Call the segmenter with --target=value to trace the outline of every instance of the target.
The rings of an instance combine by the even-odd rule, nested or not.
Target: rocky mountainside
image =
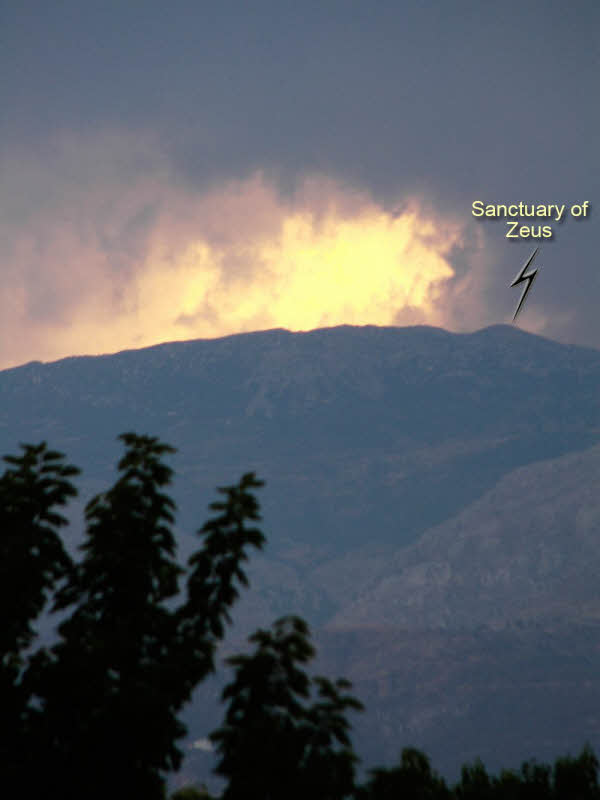
[[[379,558],[374,553],[368,575],[360,586],[355,553],[330,563],[317,570],[323,584],[334,579],[330,572],[355,574],[351,598],[330,622],[331,627],[382,625],[413,629],[436,628],[458,630],[486,625],[495,628],[534,622],[546,625],[556,622],[576,624],[584,620],[600,622],[600,600],[598,582],[600,575],[600,447],[515,469],[459,514],[423,534],[416,543]]]
[[[563,345],[502,325],[462,336],[431,328],[342,327],[302,333],[279,330],[164,345],[100,357],[74,357],[50,364],[33,363],[0,372],[0,453],[16,452],[18,442],[47,440],[83,469],[80,500],[73,506],[73,543],[79,538],[82,503],[111,483],[119,451],[115,436],[126,430],[157,435],[180,450],[171,460],[177,474],[178,534],[183,558],[194,545],[193,533],[204,521],[215,490],[252,469],[268,483],[260,494],[268,548],[250,564],[251,587],[235,611],[236,626],[224,651],[237,645],[247,633],[285,613],[303,614],[315,629],[324,671],[351,677],[368,710],[357,723],[358,750],[373,764],[394,757],[405,743],[421,745],[448,770],[478,753],[502,764],[533,755],[546,758],[589,741],[600,743],[598,662],[600,469],[600,352]],[[202,739],[219,720],[218,681],[204,688],[189,716],[192,737]],[[211,756],[201,748],[190,751],[189,768],[206,773]]]

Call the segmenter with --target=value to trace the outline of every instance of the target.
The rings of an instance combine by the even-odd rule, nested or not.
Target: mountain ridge
[[[570,343],[562,343],[542,335],[525,331],[513,324],[497,323],[472,331],[451,331],[438,326],[428,325],[396,326],[392,325],[382,326],[370,324],[362,325],[345,324],[320,327],[304,331],[295,331],[282,327],[261,329],[256,331],[239,332],[211,338],[199,338],[161,342],[138,348],[130,348],[98,354],[81,353],[62,357],[48,361],[33,359],[22,364],[0,369],[0,373],[5,372],[13,372],[27,367],[55,365],[60,363],[73,362],[83,359],[101,359],[130,354],[157,351],[163,348],[170,348],[182,345],[207,344],[254,338],[261,338],[272,335],[299,336],[310,336],[335,331],[368,331],[393,332],[408,336],[422,333],[467,339],[471,338],[482,339],[499,334],[514,337],[522,342],[531,341],[550,343],[552,347],[596,353],[600,353],[600,349],[589,346]]]

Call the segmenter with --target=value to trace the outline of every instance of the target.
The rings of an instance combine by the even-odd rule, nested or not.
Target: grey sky
[[[598,244],[600,5],[594,0],[488,3],[479,1],[397,2],[152,2],[139,2],[4,3],[2,8],[0,66],[3,113],[0,122],[4,221],[1,225],[5,276],[23,268],[13,258],[19,236],[35,227],[42,254],[36,268],[43,272],[43,224],[68,195],[67,208],[86,208],[85,191],[96,192],[114,172],[117,187],[131,175],[168,174],[169,183],[191,193],[246,179],[261,169],[286,197],[306,175],[318,174],[367,193],[386,209],[401,208],[405,197],[418,195],[438,213],[464,222],[466,242],[452,254],[456,285],[447,285],[447,325],[456,330],[508,320],[520,294],[507,286],[535,245],[541,245],[536,264],[543,268],[518,322],[554,338],[600,347]],[[508,242],[504,222],[473,222],[470,203],[478,198],[487,202],[592,203],[591,218],[555,225],[553,240]],[[120,250],[110,269],[126,271],[155,208],[147,202],[118,234]],[[31,314],[61,309],[61,288],[34,300],[36,276],[33,266],[23,279]],[[114,141],[148,140],[148,149],[114,148],[97,143],[104,133]],[[469,239],[475,241],[480,229],[485,236],[485,259],[469,255]],[[82,153],[67,158],[56,142],[76,142]],[[471,272],[470,286],[461,306],[457,281]]]

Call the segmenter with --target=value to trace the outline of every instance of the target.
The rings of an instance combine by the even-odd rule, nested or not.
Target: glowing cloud
[[[302,330],[337,324],[391,324],[414,323],[443,324],[444,318],[439,302],[440,290],[454,274],[448,260],[449,251],[460,242],[461,231],[453,221],[436,218],[414,200],[406,202],[402,213],[394,215],[363,194],[324,177],[310,177],[288,198],[259,173],[243,181],[230,181],[201,192],[179,185],[162,160],[138,159],[134,166],[120,155],[121,169],[103,169],[103,163],[115,164],[115,153],[132,147],[132,141],[112,138],[103,146],[95,142],[96,175],[77,147],[78,161],[73,168],[71,147],[59,148],[54,172],[29,165],[25,175],[26,190],[40,194],[52,187],[53,201],[28,205],[26,193],[20,191],[22,213],[0,231],[6,242],[4,265],[5,284],[0,290],[2,345],[0,349],[0,366],[83,353],[100,353],[182,339],[217,336],[272,327]],[[85,179],[78,180],[77,165],[86,164]]]

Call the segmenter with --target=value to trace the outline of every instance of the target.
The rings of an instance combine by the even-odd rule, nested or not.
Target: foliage
[[[68,480],[79,472],[75,467],[65,464],[61,454],[48,449],[46,442],[36,445],[22,445],[23,454],[16,456],[7,456],[3,459],[9,465],[0,479],[0,606],[3,620],[0,630],[0,764],[5,765],[3,776],[6,783],[17,782],[25,769],[25,755],[28,746],[24,725],[26,711],[32,694],[22,680],[25,652],[35,638],[33,624],[44,608],[48,594],[55,584],[71,572],[72,563],[57,532],[68,522],[58,511],[77,491]]]
[[[460,781],[450,789],[431,769],[427,756],[414,748],[404,748],[398,767],[371,769],[369,781],[363,786],[357,788],[356,800],[386,800],[408,798],[414,800],[521,800],[599,800],[600,796],[597,779],[598,761],[589,747],[585,747],[577,758],[568,757],[558,758],[553,767],[535,762],[524,762],[520,770],[502,770],[498,776],[490,775],[479,758],[472,764],[463,766]]]
[[[524,762],[519,771],[509,770],[502,770],[498,777],[490,776],[479,759],[471,766],[463,765],[460,783],[454,787],[453,796],[458,800],[558,800],[600,800],[600,791],[598,784],[598,760],[587,745],[577,758],[567,757],[557,758],[553,767],[535,762]]]
[[[371,771],[371,778],[359,793],[360,800],[389,800],[406,797],[412,800],[440,800],[452,797],[444,781],[432,770],[428,757],[420,751],[414,748],[403,748],[401,755],[400,765],[392,768],[378,768]]]
[[[480,759],[478,759],[471,765],[463,765],[461,772],[461,781],[455,790],[456,797],[460,800],[486,800],[493,797],[493,791],[492,780]]]
[[[598,786],[598,771],[599,763],[597,758],[589,746],[585,746],[578,758],[563,757],[556,760],[553,771],[554,787],[554,795],[557,800],[585,800],[589,798],[600,798],[600,790]]]
[[[275,621],[273,631],[259,630],[248,640],[256,646],[252,653],[234,656],[227,661],[235,670],[234,680],[224,689],[223,698],[228,704],[224,725],[210,736],[220,757],[216,771],[229,781],[223,797],[227,800],[250,797],[263,798],[298,798],[317,797],[327,800],[348,797],[353,793],[355,757],[348,734],[350,727],[345,715],[348,709],[361,709],[362,705],[345,691],[351,687],[349,681],[339,680],[334,683],[323,677],[315,677],[311,680],[302,668],[314,655],[307,624],[301,618],[290,616]],[[317,697],[311,704],[311,688],[316,690]]]
[[[221,488],[226,500],[211,504],[217,514],[200,529],[201,548],[190,558],[186,597],[179,607],[173,607],[183,569],[175,562],[174,503],[164,491],[173,474],[162,458],[174,450],[151,437],[130,433],[120,436],[126,451],[118,466],[120,475],[113,488],[91,500],[86,507],[86,532],[81,562],[73,564],[62,546],[57,530],[66,522],[55,510],[76,492],[67,479],[78,471],[62,463],[63,455],[27,445],[23,457],[6,459],[13,466],[0,480],[2,535],[3,590],[11,621],[2,640],[3,690],[8,697],[15,752],[3,752],[4,765],[19,754],[18,773],[29,797],[38,794],[68,798],[104,798],[110,795],[124,797],[163,798],[165,773],[177,769],[183,756],[176,744],[186,731],[177,714],[197,683],[214,668],[214,651],[229,619],[229,610],[237,596],[236,584],[247,584],[242,567],[248,547],[262,548],[264,536],[246,522],[258,520],[258,505],[251,492],[262,484],[249,472],[236,486]],[[62,614],[58,642],[24,658],[24,650],[33,640],[32,622],[42,612],[48,591],[54,590],[53,610]]]

